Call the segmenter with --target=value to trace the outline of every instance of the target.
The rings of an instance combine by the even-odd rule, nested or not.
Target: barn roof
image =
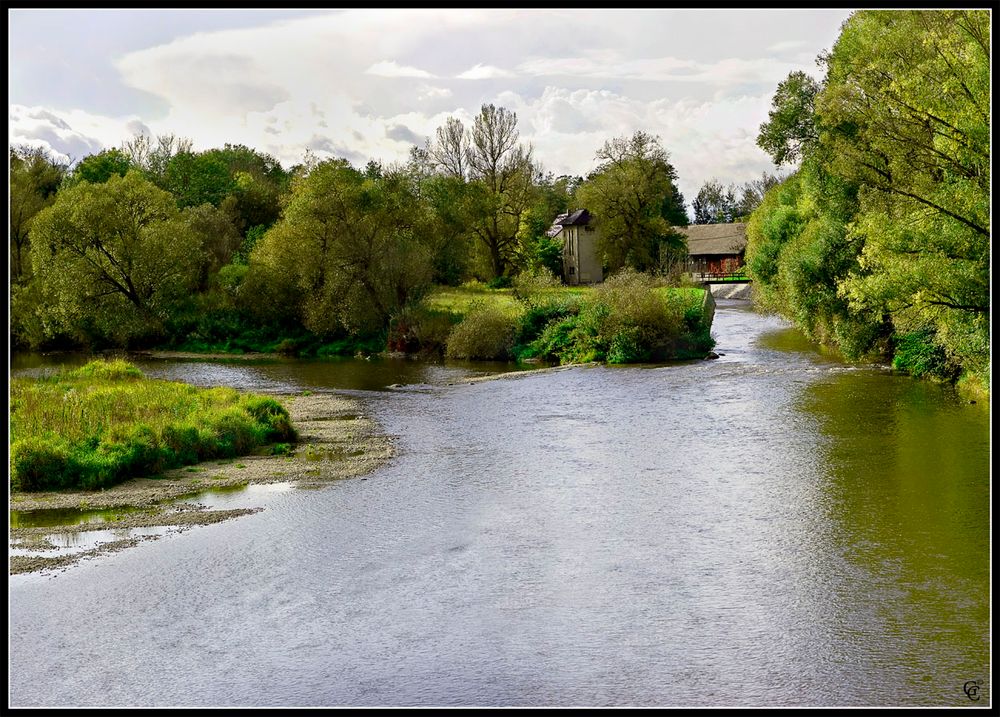
[[[746,223],[728,223],[719,224],[691,225],[685,228],[677,228],[687,236],[688,252],[690,256],[705,255],[736,255],[744,251],[747,243],[745,229]]]

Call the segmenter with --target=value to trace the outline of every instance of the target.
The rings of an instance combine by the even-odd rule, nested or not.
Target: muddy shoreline
[[[104,510],[120,508],[128,512],[108,518],[73,524],[9,529],[9,548],[44,552],[55,548],[45,535],[115,530],[126,536],[128,529],[167,526],[180,531],[257,512],[261,509],[209,510],[196,502],[198,494],[213,489],[238,487],[256,484],[291,483],[300,488],[317,488],[342,479],[360,476],[374,471],[394,455],[393,441],[374,420],[364,415],[359,399],[327,393],[274,396],[287,408],[300,438],[288,455],[256,455],[207,462],[167,471],[161,477],[133,479],[103,491],[16,493],[9,495],[9,510],[30,511],[51,509],[74,510]],[[72,555],[10,555],[9,574],[69,567],[79,560],[123,549],[157,536],[124,537]],[[176,503],[183,498],[193,502]]]

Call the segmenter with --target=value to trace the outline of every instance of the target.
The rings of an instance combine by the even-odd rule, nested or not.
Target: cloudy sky
[[[9,10],[9,142],[45,147],[71,161],[115,145],[139,132],[189,137],[197,150],[239,142],[276,156],[286,167],[301,161],[307,148],[321,158],[339,155],[361,167],[368,159],[402,160],[451,115],[469,123],[483,103],[496,103],[516,112],[522,140],[531,143],[545,171],[584,175],[594,168],[594,153],[607,139],[643,130],[660,136],[679,175],[679,186],[689,203],[705,181],[742,182],[775,168],[754,142],[759,126],[765,120],[776,85],[795,69],[820,77],[815,56],[832,46],[850,10],[33,10]]]

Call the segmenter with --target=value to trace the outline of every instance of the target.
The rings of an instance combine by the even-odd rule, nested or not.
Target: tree
[[[851,15],[827,60],[827,84],[815,100],[824,143],[830,148],[830,170],[861,185],[859,212],[851,233],[863,242],[857,269],[842,287],[842,292],[858,310],[882,307],[890,312],[899,333],[930,332],[954,362],[988,376],[990,288],[990,12],[985,10],[949,11],[864,11]]]
[[[10,256],[11,278],[14,283],[20,283],[30,275],[29,250],[29,236],[32,222],[39,211],[53,202],[55,194],[67,171],[66,166],[56,161],[42,149],[27,147],[10,149]]]
[[[223,266],[230,262],[243,241],[243,237],[233,222],[231,216],[224,211],[209,204],[204,204],[196,207],[189,207],[183,211],[183,217],[194,234],[199,240],[206,261],[202,284],[203,286],[208,273],[216,272]]]
[[[158,135],[155,141],[147,134],[135,134],[130,140],[123,142],[121,151],[128,159],[131,166],[142,171],[145,177],[162,189],[166,189],[166,169],[171,159],[178,154],[191,153],[193,144],[189,138],[180,138],[173,134],[166,134]]]
[[[695,214],[695,224],[712,224],[732,222],[736,214],[736,200],[733,186],[726,188],[716,179],[711,179],[704,184],[693,202],[693,207]]]
[[[448,176],[467,179],[469,186],[467,197],[469,230],[485,251],[491,275],[496,278],[504,275],[513,267],[522,216],[532,202],[531,189],[534,172],[531,149],[519,144],[516,113],[491,104],[482,106],[469,132],[458,119],[452,118],[437,131],[437,143],[427,145],[426,159],[437,171]]]
[[[421,297],[431,283],[431,253],[427,246],[428,218],[417,200],[415,187],[405,172],[377,167],[363,174],[343,159],[321,162],[295,183],[283,219],[268,231],[251,255],[250,270],[243,286],[260,287],[266,292],[294,297],[300,318],[307,329],[321,335],[333,335],[339,332],[365,333],[384,329],[403,307]]]
[[[172,156],[167,163],[164,175],[164,188],[174,195],[179,208],[197,206],[207,203],[217,207],[232,190],[234,184],[228,168],[222,160],[208,153],[181,152]]]
[[[132,166],[128,157],[121,150],[112,148],[84,158],[74,167],[71,175],[74,182],[84,181],[94,184],[107,182],[112,176],[124,176]]]
[[[761,125],[756,143],[772,157],[776,165],[796,162],[820,139],[815,122],[814,102],[821,85],[803,71],[793,71],[779,85],[773,99],[768,121]]]
[[[157,332],[176,301],[191,290],[202,255],[198,241],[182,219],[171,196],[133,170],[124,177],[113,175],[103,184],[82,183],[59,192],[53,205],[38,213],[32,232],[32,261],[45,301],[41,307],[50,335],[67,330],[85,339],[108,339],[122,345],[139,336]]]
[[[746,221],[754,210],[760,205],[767,190],[779,183],[781,179],[764,171],[760,178],[739,184],[732,183],[724,187],[718,179],[709,180],[702,187],[693,203],[695,214],[695,224],[708,224]]]
[[[631,138],[619,137],[606,142],[596,155],[600,164],[577,191],[578,202],[594,215],[600,230],[598,249],[604,256],[607,267],[613,272],[626,266],[641,271],[649,271],[669,262],[670,255],[684,253],[686,246],[683,238],[664,215],[664,210],[672,207],[671,197],[678,193],[675,184],[677,176],[658,138],[638,130]]]

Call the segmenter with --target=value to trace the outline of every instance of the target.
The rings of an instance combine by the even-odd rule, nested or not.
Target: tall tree
[[[815,123],[815,98],[821,87],[817,81],[802,71],[793,71],[779,85],[773,99],[768,121],[761,125],[756,143],[772,157],[776,165],[795,163],[819,141],[819,133]]]
[[[112,148],[86,157],[79,161],[73,169],[71,176],[73,182],[85,181],[93,184],[104,183],[114,176],[124,176],[132,166],[128,156],[121,150]]]
[[[693,202],[693,207],[695,214],[695,224],[712,224],[732,222],[736,214],[736,200],[734,188],[731,186],[727,188],[723,186],[719,180],[713,178],[702,186]]]
[[[503,276],[513,267],[522,217],[532,202],[532,181],[534,172],[531,149],[519,143],[516,112],[490,104],[483,106],[469,131],[454,117],[437,131],[437,142],[429,145],[426,151],[427,160],[441,172],[449,176],[466,178],[469,184],[468,203],[470,210],[468,218],[470,231],[483,248],[493,277]]]
[[[678,194],[675,183],[677,176],[658,137],[639,131],[628,137],[618,137],[606,142],[596,155],[600,164],[577,191],[578,203],[588,209],[595,217],[600,230],[598,248],[611,272],[627,266],[642,271],[653,270],[668,260],[670,255],[681,253],[685,250],[684,240],[664,214],[664,209],[672,206],[671,197]]]

